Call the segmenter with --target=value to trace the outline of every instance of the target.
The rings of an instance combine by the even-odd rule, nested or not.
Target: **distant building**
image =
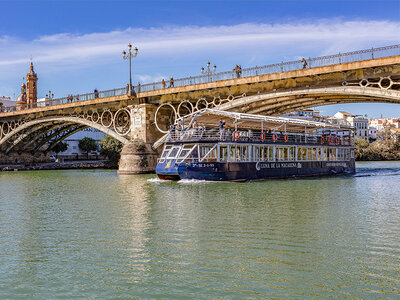
[[[20,110],[25,109],[28,107],[36,107],[37,99],[37,83],[38,79],[37,75],[34,70],[33,63],[31,62],[29,73],[27,73],[26,78],[26,86],[24,82],[21,87],[21,93],[18,97],[16,103],[17,109]]]
[[[352,126],[355,130],[355,136],[363,139],[368,141],[369,139],[369,123],[367,118],[363,116],[359,115],[355,115],[345,112],[337,112],[334,116],[329,118],[329,120],[333,123]]]
[[[12,101],[11,98],[12,97],[0,96],[0,103],[3,103],[2,107],[0,107],[0,111],[6,111],[7,109],[7,107],[14,107],[16,105],[15,101]]]
[[[382,130],[385,128],[400,128],[400,117],[395,117],[397,118],[386,118],[370,119],[369,121],[369,125],[378,129],[378,130]]]
[[[320,111],[311,108],[309,109],[304,109],[288,113],[282,115],[282,117],[286,117],[293,118],[308,120],[317,121],[319,121],[324,118],[320,116]]]
[[[63,142],[68,143],[68,148],[66,151],[58,153],[58,157],[66,159],[75,159],[86,158],[86,153],[81,151],[79,147],[79,141],[83,139],[84,137],[88,137],[94,139],[98,144],[103,137],[104,137],[104,133],[94,128],[90,127],[82,130],[66,138]],[[95,158],[99,155],[99,151],[94,151],[91,158]]]

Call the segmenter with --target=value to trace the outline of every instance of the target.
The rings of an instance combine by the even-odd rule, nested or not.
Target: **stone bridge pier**
[[[130,133],[130,141],[124,145],[121,154],[118,173],[122,175],[145,173],[149,173],[154,172],[160,153],[152,148],[152,146],[163,134],[155,127],[155,118],[157,106],[152,104],[140,104],[130,109],[130,113],[131,119],[130,124],[131,128]]]

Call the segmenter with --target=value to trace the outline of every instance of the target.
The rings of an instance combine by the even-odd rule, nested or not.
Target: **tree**
[[[90,151],[94,151],[98,149],[98,146],[95,140],[91,138],[87,137],[86,137],[81,140],[80,140],[78,145],[81,150],[87,154],[87,159],[89,154]]]
[[[63,142],[60,142],[58,143],[54,146],[52,150],[56,153],[57,156],[58,154],[58,153],[66,151],[68,148],[68,144]]]
[[[121,151],[123,146],[121,142],[115,139],[110,136],[107,135],[103,137],[103,138],[99,143],[101,147],[100,149],[100,153],[108,158],[112,166],[115,167],[119,164],[118,163],[120,156]]]

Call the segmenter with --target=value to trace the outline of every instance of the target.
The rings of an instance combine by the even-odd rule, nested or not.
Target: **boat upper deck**
[[[324,145],[335,145],[350,146],[354,145],[353,129],[348,126],[290,118],[265,116],[222,111],[214,109],[204,109],[195,113],[177,120],[176,124],[171,130],[166,142],[172,143],[193,142],[213,142],[254,143],[299,144]]]

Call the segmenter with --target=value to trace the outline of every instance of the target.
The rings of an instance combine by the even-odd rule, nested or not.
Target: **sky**
[[[56,97],[91,92],[95,89],[104,90],[124,87],[129,82],[129,63],[122,59],[122,50],[127,50],[127,44],[131,43],[139,49],[138,56],[133,59],[133,81],[144,84],[171,77],[177,78],[200,75],[200,70],[209,61],[217,66],[217,71],[231,70],[237,64],[243,68],[342,52],[400,44],[400,0],[387,0],[337,1],[323,0],[235,1],[215,0],[209,1],[183,0],[167,1],[93,1],[39,1],[0,0],[0,95],[15,97],[19,95],[23,78],[29,70],[29,63],[32,58],[38,77],[38,97],[44,97],[50,89]],[[400,116],[400,105],[390,104],[345,104],[320,107],[322,115],[331,115],[342,110],[357,114],[366,114],[370,117],[391,117]]]

